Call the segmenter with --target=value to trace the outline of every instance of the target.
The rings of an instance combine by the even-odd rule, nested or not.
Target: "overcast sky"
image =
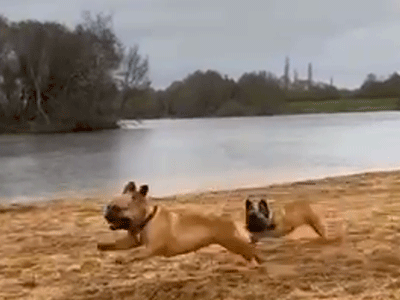
[[[149,55],[151,70],[151,79],[155,88],[162,88],[198,69],[213,69],[237,79],[244,72],[263,70],[270,71],[280,76],[283,74],[285,55],[290,56],[291,77],[293,77],[293,69],[297,69],[300,78],[305,78],[307,73],[307,63],[313,62],[313,79],[328,82],[332,75],[336,86],[353,88],[360,86],[368,73],[373,72],[380,76],[386,76],[397,70],[400,63],[400,0],[390,0],[248,0],[64,0],[0,0],[0,12],[13,21],[24,19],[48,20],[57,21],[72,27],[80,21],[82,11],[114,13],[114,29],[124,44],[128,46],[138,43],[142,54]]]

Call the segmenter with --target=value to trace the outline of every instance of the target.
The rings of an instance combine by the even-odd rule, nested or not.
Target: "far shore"
[[[205,119],[209,118],[252,117],[286,116],[291,115],[329,114],[341,113],[370,112],[381,112],[398,111],[398,98],[386,98],[382,99],[346,99],[310,101],[312,100],[302,101],[288,102],[284,111],[278,114],[254,115],[235,115],[223,116],[213,115],[198,117],[182,117],[172,116],[145,118],[128,118],[117,121],[88,121],[83,124],[61,124],[55,123],[47,125],[36,124],[34,123],[17,125],[0,123],[0,134],[53,134],[79,132],[102,131],[100,130],[120,129],[119,121],[135,121],[139,123],[142,121],[151,120],[174,119]]]
[[[63,133],[84,132],[88,132],[106,130],[115,129],[119,129],[120,127],[117,122],[112,121],[110,122],[91,122],[89,121],[84,123],[60,124],[56,123],[47,125],[45,124],[35,124],[35,123],[15,125],[15,124],[0,124],[0,134],[58,134]]]

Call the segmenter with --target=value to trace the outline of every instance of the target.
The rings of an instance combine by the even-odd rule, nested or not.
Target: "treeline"
[[[156,91],[151,88],[139,95],[132,95],[128,100],[123,110],[125,119],[126,118],[190,117],[223,116],[242,116],[269,115],[293,113],[287,106],[292,102],[337,100],[342,99],[350,101],[360,98],[387,98],[400,97],[400,77],[396,72],[384,80],[378,80],[375,75],[369,74],[360,88],[352,90],[344,89],[337,89],[334,85],[318,83],[310,84],[305,83],[301,84],[292,83],[289,87],[285,89],[285,81],[270,73],[263,71],[243,74],[237,81],[221,75],[215,71],[197,71],[180,81],[176,81],[164,90]]]
[[[56,22],[40,22],[33,20],[10,22],[4,18],[0,19],[0,129],[18,128],[57,131],[86,130],[114,126],[119,118],[145,118],[270,115],[285,113],[285,106],[288,101],[311,99],[331,99],[337,95],[337,90],[333,87],[313,87],[306,91],[302,88],[285,89],[280,78],[264,71],[243,74],[237,81],[211,70],[194,72],[182,80],[174,82],[164,90],[154,90],[150,85],[148,74],[149,65],[148,58],[141,57],[136,46],[126,49],[113,31],[111,16],[100,14],[94,16],[85,11],[81,22],[72,30]]]
[[[354,96],[360,98],[389,98],[400,97],[400,77],[398,73],[394,73],[385,80],[378,80],[376,75],[370,73],[360,88],[360,89],[354,92]]]
[[[282,85],[282,81],[273,74],[262,71],[243,74],[237,81],[222,75],[215,71],[210,70],[206,71],[197,71],[189,75],[181,81],[176,81],[164,90],[156,91],[151,89],[139,96],[132,96],[124,108],[124,117],[129,118],[188,117],[225,116],[237,116],[272,115],[286,113],[286,103],[293,101],[335,99],[340,97],[339,91],[334,86],[314,86],[305,91],[303,87],[296,87],[286,90]]]
[[[236,80],[212,70],[194,72],[182,80],[173,82],[169,87],[163,90],[152,89],[148,76],[149,64],[148,58],[140,55],[137,46],[126,48],[117,37],[113,29],[111,16],[100,14],[94,16],[85,11],[81,22],[72,29],[55,22],[40,22],[33,20],[10,22],[5,17],[0,17],[0,131],[27,131],[31,130],[44,131],[74,131],[116,127],[116,122],[121,118],[145,118],[272,115],[288,113],[287,107],[290,102],[311,100],[318,101],[346,98],[400,97],[400,77],[396,72],[386,80],[378,81],[375,75],[370,74],[360,88],[354,91],[339,90],[331,84],[311,83],[311,64],[309,68],[309,79],[290,82],[287,74],[281,78],[264,71],[246,73]]]
[[[285,95],[283,91],[279,86],[275,77],[271,74],[264,72],[243,74],[237,82],[225,76],[224,79],[218,72],[209,70],[205,72],[197,71],[190,75],[181,81],[176,81],[170,85],[167,89],[158,91],[151,89],[144,93],[138,97],[132,97],[125,107],[125,117],[151,118],[162,117],[195,117],[218,116],[233,116],[277,114],[283,112]]]
[[[93,16],[88,12],[84,12],[82,20],[73,30],[55,22],[40,22],[33,20],[10,22],[3,16],[0,20],[0,129],[21,131],[39,128],[53,130],[57,128],[61,131],[88,130],[98,127],[115,127],[119,116],[120,109],[128,94],[132,95],[133,90],[147,89],[150,83],[147,77],[148,61],[139,55],[137,46],[126,50],[114,32],[111,16],[100,14]],[[116,80],[114,74],[116,70],[122,70],[121,80]]]
[[[341,91],[336,88],[336,87],[328,85],[322,85],[320,86],[310,86],[307,90],[301,89],[297,89],[295,88],[287,91],[286,94],[287,95],[286,99],[288,102],[305,101],[320,101],[340,99],[342,96]]]

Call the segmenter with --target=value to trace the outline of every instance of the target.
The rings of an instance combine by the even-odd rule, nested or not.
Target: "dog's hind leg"
[[[315,231],[315,232],[323,238],[325,238],[325,231],[320,219],[320,217],[314,213],[312,213],[308,219],[307,222]]]

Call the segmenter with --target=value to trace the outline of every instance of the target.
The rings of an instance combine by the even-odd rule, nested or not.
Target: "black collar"
[[[155,215],[157,211],[158,207],[159,206],[154,206],[153,211],[148,215],[144,221],[137,226],[137,231],[139,232],[143,230],[144,228],[148,223]]]

